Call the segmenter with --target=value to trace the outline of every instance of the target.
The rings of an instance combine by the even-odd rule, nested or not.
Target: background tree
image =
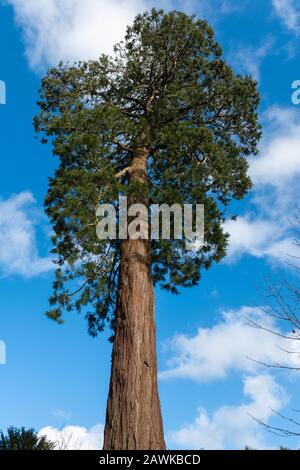
[[[45,206],[53,225],[57,270],[49,317],[61,323],[64,311],[85,310],[90,333],[95,336],[108,322],[113,331],[112,369],[107,409],[104,449],[161,449],[165,448],[157,384],[157,371],[153,284],[178,294],[180,288],[198,285],[202,271],[225,257],[228,237],[221,229],[230,200],[243,198],[251,188],[246,157],[256,153],[260,131],[257,114],[259,98],[255,83],[250,77],[236,76],[222,58],[221,48],[214,40],[213,31],[206,22],[176,11],[167,14],[154,9],[137,17],[121,43],[115,46],[113,57],[102,55],[98,60],[61,65],[48,71],[41,88],[40,114],[35,121],[36,130],[43,133],[43,142],[52,141],[54,154],[61,160],[55,175],[51,180]],[[98,203],[116,203],[120,194],[128,196],[130,203],[159,204],[188,203],[205,205],[205,246],[192,252],[186,250],[185,240],[117,240],[101,241],[97,239],[95,210]]]
[[[54,450],[55,444],[47,439],[45,436],[39,437],[37,433],[34,429],[30,429],[26,430],[24,427],[18,428],[12,426],[8,428],[6,436],[1,430],[0,435],[0,450]]]
[[[257,361],[253,358],[249,358],[259,364],[271,369],[286,371],[300,372],[300,287],[299,283],[300,263],[299,265],[300,256],[294,255],[287,257],[284,271],[279,273],[277,279],[265,279],[264,296],[267,298],[266,307],[261,309],[265,315],[277,320],[277,324],[281,326],[280,330],[268,328],[251,320],[248,320],[250,325],[256,328],[263,330],[268,334],[275,335],[286,343],[285,347],[277,347],[287,355],[287,361],[283,363],[274,362],[274,363],[261,362]],[[300,420],[297,416],[300,412],[299,410],[294,410],[293,416],[286,416],[272,409],[274,415],[280,418],[283,424],[275,427],[258,420],[255,416],[251,416],[254,420],[260,424],[268,431],[277,435],[285,437],[300,437]],[[299,215],[294,217],[290,222],[295,232],[295,236],[294,245],[300,249],[300,219]]]

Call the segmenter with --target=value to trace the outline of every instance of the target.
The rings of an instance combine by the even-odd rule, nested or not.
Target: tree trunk
[[[150,244],[148,240],[128,240],[123,241],[121,251],[121,259],[116,317],[116,329],[112,357],[112,365],[110,385],[107,407],[104,443],[104,450],[161,450],[165,449],[162,420],[158,392],[157,377],[156,337],[154,307],[155,302],[153,284],[151,273],[151,263]],[[129,181],[139,182],[147,187],[147,168],[148,152],[144,145],[136,147],[129,175]],[[145,202],[131,200],[130,202]]]

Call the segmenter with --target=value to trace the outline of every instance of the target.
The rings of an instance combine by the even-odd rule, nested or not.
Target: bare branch
[[[127,167],[123,169],[119,172],[116,175],[115,173],[115,178],[119,179],[120,178],[121,178],[127,174],[129,174],[131,170],[131,166]]]
[[[285,429],[271,426],[256,418],[249,413],[248,414],[254,421],[262,426],[269,432],[273,434],[277,435],[281,437],[285,436],[286,437],[291,437],[300,436],[300,432],[298,433]]]
[[[255,363],[263,366],[269,368],[273,368],[289,370],[300,371],[300,368],[290,366],[286,366],[278,364],[279,363],[270,364],[260,361],[254,359],[249,357],[250,356],[245,356],[247,359]]]

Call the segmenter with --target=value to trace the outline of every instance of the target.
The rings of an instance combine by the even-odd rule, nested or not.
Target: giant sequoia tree
[[[153,10],[137,17],[121,43],[115,46],[113,56],[102,55],[99,60],[60,65],[50,70],[42,82],[39,116],[35,120],[36,129],[43,134],[43,141],[52,140],[54,154],[61,160],[55,175],[51,180],[45,206],[54,228],[53,240],[57,266],[49,317],[59,322],[63,322],[63,313],[76,309],[85,313],[90,333],[95,335],[109,325],[113,333],[112,369],[107,409],[104,449],[163,449],[165,445],[157,385],[157,369],[153,286],[157,285],[176,294],[180,288],[197,285],[203,271],[225,256],[228,236],[221,229],[230,200],[243,198],[252,185],[247,173],[247,156],[255,153],[260,131],[257,119],[258,95],[255,82],[249,77],[237,76],[223,60],[220,46],[214,40],[213,31],[206,22],[176,11],[166,14],[162,11]],[[97,238],[95,210],[99,203],[117,204],[119,195],[126,195],[131,203],[158,204],[205,204],[205,244],[200,250],[186,251],[185,240],[116,240],[102,241]]]

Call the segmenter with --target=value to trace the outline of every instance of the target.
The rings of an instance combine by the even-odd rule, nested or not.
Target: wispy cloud
[[[229,59],[234,67],[239,71],[247,74],[252,76],[255,80],[259,81],[261,78],[261,68],[263,61],[269,54],[272,50],[274,46],[274,39],[272,36],[268,36],[263,42],[256,47],[244,45],[244,46],[235,47],[234,51],[229,55]]]
[[[35,225],[39,221],[34,214],[33,208],[36,202],[31,192],[25,191],[12,196],[4,200],[0,198],[0,273],[2,276],[19,275],[26,277],[32,277],[53,270],[53,264],[50,258],[39,256],[37,244]]]
[[[300,5],[298,0],[272,0],[273,7],[275,11],[283,21],[287,28],[298,35],[300,32]]]
[[[69,421],[71,419],[72,415],[69,411],[62,409],[57,409],[53,411],[53,415],[59,418],[61,418],[67,421]]]

